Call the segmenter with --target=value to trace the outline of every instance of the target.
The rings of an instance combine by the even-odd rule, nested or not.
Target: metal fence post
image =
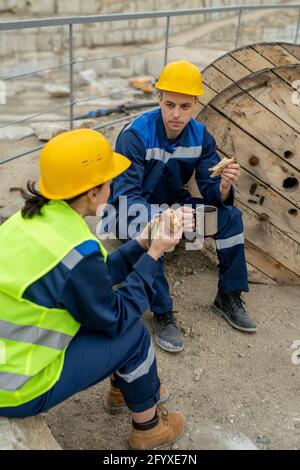
[[[237,48],[239,43],[240,35],[241,21],[242,11],[243,10],[239,9],[238,21],[236,33],[235,48]]]
[[[165,47],[164,63],[164,67],[167,64],[168,58],[169,39],[169,35],[170,21],[170,16],[167,16],[166,27]]]
[[[73,24],[69,24],[69,63],[70,61],[69,70],[69,78],[70,100],[70,127],[71,131],[73,129],[74,117],[74,103],[75,105],[74,96],[74,62],[75,64],[74,55],[74,45],[73,28]]]
[[[298,36],[300,25],[300,7],[298,10],[298,16],[296,30],[295,34],[294,43],[297,44]]]

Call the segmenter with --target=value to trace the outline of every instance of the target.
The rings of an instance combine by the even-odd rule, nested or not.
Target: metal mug
[[[196,232],[200,235],[205,237],[209,237],[215,235],[218,230],[218,210],[215,206],[207,205],[201,205],[196,208]]]

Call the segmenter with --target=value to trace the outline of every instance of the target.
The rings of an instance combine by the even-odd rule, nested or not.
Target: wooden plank
[[[268,255],[248,240],[245,240],[245,249],[247,261],[253,265],[258,269],[269,277],[273,279],[277,284],[281,285],[285,284],[292,285],[300,285],[300,276],[298,276],[281,264],[276,260],[272,257]]]
[[[285,155],[293,155],[291,163],[296,169],[300,170],[300,137],[299,133],[275,116],[267,109],[250,96],[242,91],[240,86],[232,85],[214,98],[209,104],[224,114],[233,122],[283,159]]]
[[[247,46],[240,49],[230,52],[230,55],[246,67],[252,72],[256,72],[265,69],[274,67],[274,64],[273,64],[261,55],[251,46]]]
[[[266,220],[260,220],[260,217],[242,203],[236,200],[236,206],[242,210],[245,229],[245,239],[246,239],[266,253],[295,274],[300,275],[300,245],[289,238]]]
[[[212,90],[203,80],[203,83],[204,95],[199,97],[199,102],[202,106],[202,108],[210,102],[217,94],[214,90]]]
[[[247,76],[251,73],[248,69],[239,63],[239,62],[229,55],[227,55],[215,61],[212,65],[214,67],[225,75],[234,82],[243,78]]]
[[[292,101],[293,88],[287,84],[271,71],[264,71],[256,75],[251,75],[237,84],[241,87],[241,88],[265,107],[298,132],[300,132],[300,107],[295,105]],[[300,78],[300,64],[297,67],[298,75]]]
[[[239,180],[236,184],[236,198],[259,215],[266,214],[270,223],[274,225],[289,237],[300,244],[300,208],[290,203],[276,192],[263,184],[256,178],[243,169],[241,169],[241,176]],[[219,151],[220,156],[224,157],[225,155]]]
[[[258,52],[266,59],[274,65],[272,66],[279,66],[297,63],[297,59],[294,55],[291,54],[284,48],[279,44],[271,44],[265,43],[267,44],[256,44],[251,46]]]
[[[248,268],[249,281],[259,283],[275,285],[278,283],[287,283],[293,285],[300,285],[300,277],[277,261],[272,255],[266,253],[260,248],[256,246],[256,243],[253,239],[251,243],[247,238],[248,226],[245,223],[245,250]],[[218,263],[214,241],[210,238],[206,238],[202,251],[216,266]],[[194,176],[189,180],[188,189],[193,197],[199,197],[200,195]],[[241,208],[246,207],[239,201],[235,204]],[[255,217],[254,211],[249,210],[249,213]]]
[[[234,154],[236,155],[241,166],[247,170],[252,175],[282,195],[293,204],[300,208],[300,184],[291,192],[283,189],[283,183],[288,178],[296,178],[300,183],[300,172],[296,170],[289,165],[289,160],[283,161],[277,157],[274,153],[265,147],[254,138],[246,133],[236,125],[231,122],[217,111],[209,106],[196,118],[204,122],[210,132],[216,140],[218,148],[227,155]],[[290,160],[295,159],[292,156]]]
[[[256,283],[268,285],[278,285],[277,282],[258,269],[247,259],[247,263],[248,279],[249,283]],[[203,246],[201,251],[216,267],[218,264],[218,258],[216,252],[214,239],[210,238],[206,238]],[[245,248],[247,258],[246,246]]]
[[[247,257],[247,250],[245,247],[245,252],[247,264],[248,278],[248,282],[251,283],[255,284],[274,285],[278,285],[276,281],[275,281],[257,268],[256,266],[252,265]]]
[[[288,66],[278,67],[272,69],[272,73],[273,73],[282,79],[287,83],[291,85],[295,80],[299,80],[300,79],[299,72],[299,64],[293,64]]]
[[[285,49],[292,55],[300,61],[300,46],[296,44],[282,43],[281,46]]]
[[[233,83],[229,78],[225,77],[223,73],[214,68],[214,67],[211,66],[207,68],[203,74],[203,77],[206,85],[210,87],[215,93],[218,93],[222,91],[227,87]]]

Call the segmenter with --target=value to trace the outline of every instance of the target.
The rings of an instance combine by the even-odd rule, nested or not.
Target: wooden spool
[[[197,119],[205,123],[210,133],[215,137],[220,157],[236,155],[241,167],[241,177],[236,186],[236,205],[242,210],[245,228],[245,249],[251,281],[272,284],[300,285],[300,98],[295,81],[299,80],[298,88],[300,92],[300,46],[280,43],[270,44],[263,43],[240,48],[218,59],[204,70],[203,75],[205,91]],[[204,250],[209,256],[216,259],[212,239],[206,243]],[[190,189],[193,195],[199,194],[194,179],[190,182]]]

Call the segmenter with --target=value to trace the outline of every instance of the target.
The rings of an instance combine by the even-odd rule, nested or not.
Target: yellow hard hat
[[[104,136],[95,130],[89,129],[80,129],[65,132],[55,137],[48,142],[42,150],[40,154],[40,171],[41,177],[39,184],[41,194],[46,198],[55,200],[72,198],[108,181],[125,171],[131,164],[130,160],[120,154],[113,152],[111,146]]]
[[[155,85],[158,90],[175,92],[195,96],[200,96],[204,94],[202,83],[202,78],[201,73],[197,66],[185,60],[171,62],[165,66],[160,75],[159,79]]]

